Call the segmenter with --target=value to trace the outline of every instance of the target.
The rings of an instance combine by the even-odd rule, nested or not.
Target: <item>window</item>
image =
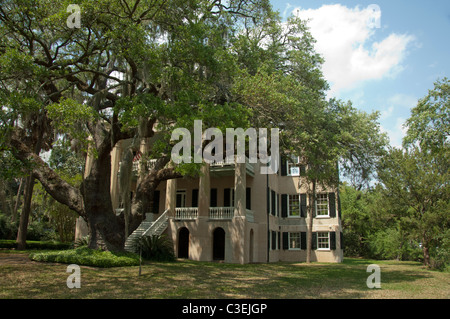
[[[300,196],[297,194],[293,195],[289,195],[288,198],[288,216],[291,217],[300,217]]]
[[[300,232],[289,232],[289,250],[297,250],[301,249],[300,240]]]
[[[298,156],[291,156],[290,160],[287,161],[287,172],[288,176],[298,176],[300,175],[299,158]]]
[[[317,235],[317,246],[319,250],[321,249],[326,250],[330,249],[330,245],[329,234],[328,232],[318,232]]]
[[[324,193],[325,194],[318,194],[317,197],[316,212],[316,216],[329,216],[328,203],[328,194]]]
[[[176,195],[176,207],[186,207],[186,190],[177,190]]]

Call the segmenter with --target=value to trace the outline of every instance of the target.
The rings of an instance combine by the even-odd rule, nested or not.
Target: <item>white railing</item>
[[[198,207],[178,207],[176,208],[175,209],[175,219],[178,220],[195,220],[198,216]]]
[[[168,219],[169,210],[166,210],[142,235],[143,236],[147,236],[158,235],[160,234],[156,233],[162,229],[164,224],[167,223]]]
[[[210,207],[209,210],[209,217],[210,219],[221,220],[225,220],[232,219],[234,216],[234,207]]]

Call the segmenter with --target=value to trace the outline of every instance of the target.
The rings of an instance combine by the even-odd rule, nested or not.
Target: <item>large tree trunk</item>
[[[307,250],[306,263],[311,263],[312,247],[312,236],[314,212],[316,208],[316,181],[314,180],[312,184],[312,194],[309,195],[310,200],[308,212],[308,218],[309,216],[307,231]]]
[[[26,250],[26,242],[28,225],[31,208],[31,204],[32,196],[34,185],[34,177],[31,175],[26,178],[24,193],[24,200],[22,212],[21,211],[19,226],[16,240],[17,244],[17,250]]]

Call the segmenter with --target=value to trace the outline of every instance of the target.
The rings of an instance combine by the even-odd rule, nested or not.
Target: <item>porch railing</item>
[[[198,207],[178,207],[176,208],[175,209],[175,219],[178,220],[195,220],[198,216]]]
[[[234,216],[234,207],[210,207],[209,210],[209,217],[210,219],[219,220],[228,220],[233,218]]]

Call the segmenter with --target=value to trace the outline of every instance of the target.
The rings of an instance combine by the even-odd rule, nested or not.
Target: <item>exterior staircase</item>
[[[169,214],[167,209],[157,220],[153,222],[144,220],[132,234],[126,239],[125,244],[125,250],[132,252],[137,252],[137,247],[135,247],[135,243],[137,239],[146,236],[150,237],[155,235],[159,236],[165,231],[168,225]]]

